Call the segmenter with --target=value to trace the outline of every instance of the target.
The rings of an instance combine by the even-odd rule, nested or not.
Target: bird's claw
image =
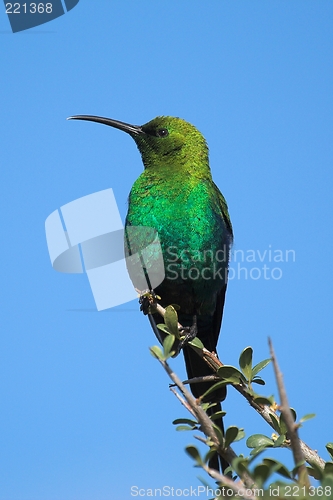
[[[158,295],[157,296],[153,290],[147,290],[143,292],[140,292],[139,301],[140,307],[140,311],[142,311],[144,315],[150,314],[152,311],[151,312],[151,307],[153,306],[157,299],[161,299]]]
[[[185,327],[179,332],[185,334],[181,341],[180,341],[178,349],[178,352],[186,345],[196,337],[198,332],[197,325],[197,318],[194,314],[192,326],[190,327]]]

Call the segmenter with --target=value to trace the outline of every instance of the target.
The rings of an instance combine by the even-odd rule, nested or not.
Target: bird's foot
[[[156,301],[157,300],[161,298],[159,296],[155,294],[154,290],[145,290],[147,291],[139,292],[140,296],[139,297],[140,311],[142,311],[144,315],[151,314],[153,311],[152,310]]]
[[[194,314],[192,326],[190,327],[185,327],[181,330],[180,334],[185,334],[184,338],[180,341],[179,346],[178,352],[186,345],[197,336],[198,331],[197,326],[197,316],[195,315]]]

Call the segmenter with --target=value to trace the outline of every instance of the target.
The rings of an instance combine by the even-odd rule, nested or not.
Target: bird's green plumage
[[[213,315],[216,307],[216,296],[226,282],[227,275],[229,247],[232,240],[232,230],[226,202],[212,179],[208,161],[208,149],[202,134],[192,125],[178,118],[168,117],[158,117],[142,127],[145,134],[133,136],[142,155],[145,169],[134,184],[129,197],[129,207],[125,226],[148,226],[156,229],[161,243],[167,279],[162,287],[166,293],[160,292],[164,306],[176,302],[181,306],[180,314]],[[168,130],[168,135],[164,137],[157,136],[158,130]],[[142,240],[134,250],[138,250],[145,244]]]
[[[229,250],[230,237],[226,220],[223,214],[219,193],[208,176],[203,177],[188,175],[184,176],[181,171],[167,167],[158,171],[146,169],[134,184],[129,197],[129,207],[125,225],[138,226],[146,226],[155,228],[158,232],[164,258],[166,276],[170,279],[171,287],[175,287],[173,296],[177,297],[182,312],[189,314],[213,314],[215,306],[212,300],[207,294],[208,289],[215,293],[221,288],[219,280],[213,280],[214,273],[226,278],[228,261],[224,258],[224,249],[227,254]],[[188,275],[195,277],[203,274],[204,280],[196,279],[192,280],[191,286],[196,296],[196,302],[187,300],[186,295],[180,296],[178,288],[185,282]],[[162,297],[163,304],[167,305],[165,301],[172,297]],[[142,240],[142,247],[146,243]],[[187,291],[192,294],[192,289]]]
[[[213,181],[209,165],[207,144],[202,134],[190,123],[175,117],[158,117],[140,127],[111,119],[93,116],[81,115],[73,118],[98,122],[117,128],[130,134],[135,141],[142,156],[144,170],[134,184],[129,196],[129,204],[126,222],[127,234],[132,230],[135,236],[131,238],[130,251],[134,258],[141,259],[140,252],[146,250],[144,263],[149,277],[158,266],[160,255],[158,249],[162,248],[165,272],[165,277],[155,290],[161,298],[162,305],[179,304],[179,321],[184,326],[191,326],[195,314],[197,318],[197,335],[208,350],[215,352],[221,325],[227,281],[230,246],[232,242],[232,228],[225,199]],[[210,369],[191,347],[184,346],[183,350],[189,379],[212,374]],[[211,386],[210,382],[190,385],[193,393],[197,398]],[[148,244],[150,239],[149,230],[144,228],[152,228],[157,231],[161,246]],[[215,402],[225,398],[225,388],[214,392]],[[129,269],[133,283],[137,287],[137,272]],[[160,318],[156,317],[156,322],[160,323]]]

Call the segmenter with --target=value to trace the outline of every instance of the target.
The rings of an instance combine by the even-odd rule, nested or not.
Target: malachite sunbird
[[[215,352],[220,331],[227,284],[229,256],[233,235],[227,204],[223,196],[213,181],[209,164],[208,147],[204,137],[193,125],[179,118],[166,116],[158,117],[141,126],[133,125],[115,120],[96,116],[80,115],[71,118],[97,122],[119,129],[129,134],[134,140],[142,156],[144,170],[135,182],[130,193],[125,227],[137,226],[157,229],[164,261],[165,279],[155,290],[164,307],[171,304],[179,305],[179,322],[186,327],[192,327],[195,316],[197,323],[197,335],[208,350]],[[188,379],[212,374],[210,367],[186,344],[183,348]],[[191,384],[191,390],[195,397],[202,395],[213,383]],[[225,397],[225,389],[223,388],[212,394],[213,401],[222,401]],[[155,255],[151,254],[151,267],[153,267]],[[138,241],[137,250],[146,242]],[[160,323],[161,319],[156,317],[155,322]]]

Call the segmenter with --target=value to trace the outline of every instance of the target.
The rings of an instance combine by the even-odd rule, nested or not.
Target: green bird
[[[166,116],[157,117],[142,126],[132,125],[112,119],[86,115],[79,115],[71,118],[101,123],[121,130],[129,134],[134,140],[142,156],[144,170],[135,182],[129,196],[129,203],[125,226],[154,228],[158,233],[164,262],[165,276],[162,283],[155,289],[156,294],[161,297],[162,306],[173,304],[180,306],[178,313],[180,323],[187,328],[191,336],[196,335],[208,350],[216,352],[226,294],[230,248],[233,240],[233,232],[226,201],[213,181],[209,164],[208,148],[204,137],[193,125],[179,118]],[[190,346],[184,345],[183,350],[187,372],[189,379],[213,374],[208,366]],[[210,382],[191,384],[191,391],[196,398],[201,395],[213,384]],[[217,402],[225,400],[226,392],[223,387],[209,397],[210,401]],[[153,270],[157,260],[153,250],[146,263],[148,274]],[[138,233],[138,240],[132,252],[138,251],[146,246],[145,238]],[[161,319],[153,316],[153,324],[160,323]],[[218,411],[218,405],[213,410]]]

